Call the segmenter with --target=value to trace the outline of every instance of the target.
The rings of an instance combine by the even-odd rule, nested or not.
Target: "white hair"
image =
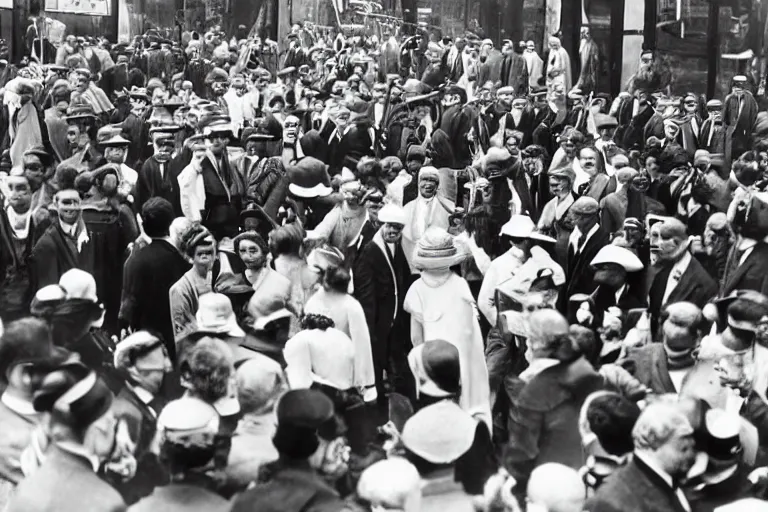
[[[687,417],[679,409],[679,405],[665,400],[649,404],[641,413],[633,429],[632,434],[636,450],[642,450],[655,451],[665,444],[676,434],[685,435],[692,433],[693,429]]]
[[[584,483],[576,470],[559,463],[546,463],[539,466],[532,471],[527,486],[527,495],[530,502],[536,504],[544,506],[548,512],[582,512],[586,493]]]
[[[357,492],[360,498],[364,499],[373,507],[379,507],[389,510],[403,510],[407,512],[420,510],[421,478],[416,468],[404,458],[393,457],[388,459],[377,462],[366,469],[362,473],[357,486]]]

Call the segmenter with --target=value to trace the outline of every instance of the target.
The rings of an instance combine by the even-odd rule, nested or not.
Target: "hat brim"
[[[96,116],[92,114],[75,114],[77,115],[67,116],[65,118],[66,121],[76,121],[86,119],[96,120]]]
[[[415,253],[412,259],[412,266],[420,270],[431,270],[446,269],[462,263],[467,258],[466,254],[457,251],[457,253],[451,256],[433,257],[427,257],[421,256]]]
[[[310,188],[304,187],[291,183],[289,186],[289,192],[295,196],[302,198],[327,197],[333,192],[332,188],[323,184],[318,184]]]
[[[254,321],[253,326],[254,330],[262,330],[270,323],[277,320],[290,317],[292,314],[288,309],[284,308],[276,311],[265,316],[259,318]]]

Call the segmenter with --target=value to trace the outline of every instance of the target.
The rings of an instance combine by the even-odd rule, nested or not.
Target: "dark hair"
[[[586,416],[591,431],[595,434],[601,445],[609,454],[620,456],[633,451],[634,447],[632,431],[640,413],[639,407],[628,399],[616,393],[612,393],[596,397],[590,402],[586,412]]]
[[[145,234],[151,238],[159,238],[169,236],[170,232],[169,229],[175,217],[173,207],[167,199],[160,197],[151,197],[142,207],[141,212]]]
[[[159,458],[162,463],[173,473],[183,473],[191,469],[203,468],[209,464],[214,458],[216,454],[216,443],[211,443],[210,445],[194,444],[186,444],[176,443],[165,439],[161,444]]]
[[[269,249],[273,257],[285,254],[290,255],[299,255],[303,244],[303,229],[295,230],[287,226],[282,226],[273,230],[269,235]]]
[[[50,329],[45,321],[31,317],[27,317],[12,322],[7,325],[3,334],[0,338],[0,382],[7,383],[7,372],[18,363],[40,361],[48,358],[51,354],[53,347]]]
[[[318,329],[323,331],[336,326],[333,320],[323,315],[317,314],[304,314],[300,321],[302,330],[309,330]]]
[[[597,338],[592,330],[583,326],[574,324],[570,326],[569,330],[571,338],[580,352],[593,366],[597,367],[602,347],[602,342]]]
[[[69,190],[75,188],[75,180],[78,175],[78,170],[73,166],[66,164],[60,164],[56,169],[54,175],[54,180],[59,190]]]
[[[442,130],[438,128],[432,135],[431,144],[431,166],[438,168],[448,168],[452,169],[456,167],[455,156],[449,136]]]
[[[346,268],[339,266],[330,266],[323,274],[323,285],[326,290],[332,290],[341,293],[347,293],[351,277],[350,273]]]
[[[212,404],[227,395],[228,383],[232,372],[230,357],[225,348],[225,342],[214,338],[207,337],[201,339],[192,347],[183,354],[179,366],[181,373],[189,383],[196,396],[208,403]]]
[[[190,258],[194,258],[195,251],[197,246],[209,244],[214,245],[216,244],[209,242],[211,235],[209,231],[199,223],[194,223],[189,226],[187,230],[183,232],[180,238],[180,245],[181,252]]]

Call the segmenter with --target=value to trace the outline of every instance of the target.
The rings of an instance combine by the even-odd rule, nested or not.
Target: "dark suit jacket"
[[[598,489],[595,495],[586,502],[584,506],[585,512],[678,512],[686,512],[673,491],[662,478],[637,458],[633,458],[630,462],[615,471]]]
[[[639,381],[651,390],[654,394],[677,393],[669,374],[667,356],[662,343],[652,343],[639,348],[630,349],[626,357],[620,364]]]
[[[125,511],[126,507],[119,493],[107,483],[100,479],[94,471],[89,460],[63,451],[56,446],[51,446],[46,452],[45,460],[37,471],[20,482],[5,509],[9,512],[82,512],[86,511],[113,512]]]
[[[373,352],[374,364],[386,367],[391,332],[396,321],[403,316],[403,302],[406,294],[405,281],[410,272],[401,244],[396,244],[396,249],[391,261],[386,253],[381,235],[377,234],[364,248],[353,271],[354,283],[354,294],[364,311],[370,335]]]
[[[735,290],[747,289],[757,291],[768,296],[768,243],[761,241],[753,249],[744,261],[730,275],[727,271],[723,278],[720,295],[725,296],[729,295]],[[729,257],[729,262],[735,255],[733,249]],[[728,269],[728,263],[725,268]]]
[[[75,242],[63,232],[58,219],[54,219],[52,223],[35,245],[30,256],[30,267],[32,286],[32,290],[38,290],[43,287],[52,284],[58,284],[59,280],[64,273],[73,268],[78,268],[93,274],[94,262],[91,258],[92,254],[88,247],[90,241],[85,243],[78,254]]]
[[[664,138],[663,119],[662,115],[654,112],[652,116],[648,120],[645,125],[643,131],[643,139],[642,143],[644,148],[650,136],[655,136],[661,140]]]
[[[364,156],[372,156],[372,146],[373,142],[369,133],[367,125],[363,124],[361,125],[354,125],[342,136],[340,140],[334,141],[330,146],[330,165],[328,171],[331,176],[335,175],[340,173],[343,167],[347,167],[354,170],[360,159]]]
[[[684,301],[690,302],[701,308],[711,299],[717,294],[718,290],[717,284],[695,257],[691,261],[686,270],[681,277],[676,287],[670,294],[667,300],[666,304]],[[648,290],[653,286],[654,280],[659,278],[659,268],[651,268],[649,273]],[[659,311],[650,311],[652,317],[658,319]]]
[[[565,313],[568,309],[569,300],[572,295],[579,293],[591,294],[595,290],[597,286],[594,282],[594,273],[590,266],[591,262],[602,247],[610,243],[610,234],[598,226],[597,231],[590,237],[584,245],[579,253],[574,255],[572,246],[569,244],[565,267],[566,273],[566,286],[565,293],[561,292],[558,299],[560,303],[560,311]]]
[[[343,509],[344,505],[337,492],[321,479],[306,463],[306,467],[297,467],[279,468],[268,482],[258,484],[233,499],[231,512],[337,512]]]
[[[169,290],[191,267],[175,247],[165,240],[155,240],[147,246],[139,250],[127,260],[123,272],[123,290],[119,317],[121,328],[130,327],[134,329],[153,329],[162,335],[170,357],[175,360],[175,346],[170,311]]]
[[[578,433],[578,414],[587,396],[603,388],[603,379],[586,359],[581,357],[573,361],[560,363],[537,374],[522,388],[510,411],[509,440],[504,451],[504,465],[516,479],[524,485],[533,469],[539,465],[550,462],[557,462],[578,470],[584,463],[584,455]]]
[[[175,197],[179,197],[179,187],[178,182],[174,180],[170,171],[171,161],[165,163],[164,173],[161,175],[160,168],[160,164],[153,156],[145,161],[138,173],[135,196],[135,206],[137,211],[140,212],[144,203],[152,197],[161,197],[167,199],[172,205],[176,202]]]
[[[472,159],[467,138],[467,134],[472,127],[475,119],[475,113],[471,108],[461,105],[456,105],[447,109],[442,115],[439,128],[447,134],[450,140],[456,162],[461,168],[471,163]]]

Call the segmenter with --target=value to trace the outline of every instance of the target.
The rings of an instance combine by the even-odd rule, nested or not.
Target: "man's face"
[[[640,242],[643,238],[643,234],[642,230],[633,225],[628,225],[623,228],[625,239],[632,244]]]
[[[191,128],[196,130],[198,126],[199,119],[197,115],[197,114],[191,112],[186,114],[186,124]]]
[[[594,177],[598,173],[597,164],[597,154],[592,149],[586,148],[581,150],[579,154],[579,162],[582,168],[590,177]]]
[[[688,424],[688,428],[675,433],[669,440],[656,451],[656,455],[662,462],[663,468],[668,474],[674,478],[684,478],[695,462],[696,456],[695,444],[692,430]]]
[[[258,270],[262,268],[266,261],[266,255],[259,246],[259,245],[250,240],[242,240],[239,244],[238,254],[248,270]]]
[[[560,47],[560,42],[558,39],[554,38],[550,38],[549,42],[549,46],[551,50],[558,50]]]
[[[79,220],[81,213],[81,200],[77,191],[71,190],[57,192],[55,201],[59,218],[64,222],[68,224],[74,224]]]
[[[649,69],[652,65],[653,63],[653,59],[652,55],[648,54],[645,54],[641,56],[640,63],[640,68],[641,70],[645,70]]]
[[[744,93],[744,87],[742,83],[734,83],[732,87],[732,93],[737,96],[742,96]]]
[[[291,143],[295,142],[298,136],[299,128],[299,119],[294,116],[288,116],[285,120],[283,128],[283,139],[287,142]]]
[[[78,125],[70,125],[67,130],[67,140],[71,151],[77,151],[80,146],[80,137],[81,133]]]
[[[415,119],[420,122],[425,119],[431,116],[430,107],[428,106],[420,106],[415,109],[414,114]]]
[[[506,106],[511,107],[514,98],[513,94],[506,92],[502,93],[497,93],[497,98],[499,102]]]
[[[721,119],[722,115],[722,110],[718,109],[712,109],[708,110],[708,117],[714,120],[714,121],[718,121]]]
[[[87,90],[89,83],[90,79],[82,74],[78,73],[75,78],[75,88],[78,92],[83,93]]]
[[[531,41],[530,41],[526,43],[526,51],[530,53],[534,53],[535,51],[535,44]]]
[[[673,261],[678,257],[683,247],[683,241],[672,237],[665,237],[661,230],[662,223],[658,222],[651,227],[650,236],[650,250],[660,261]]]
[[[8,198],[8,202],[15,212],[20,213],[25,213],[30,209],[32,191],[28,180],[23,178],[16,178],[12,179],[8,178],[8,189],[10,193]]]
[[[411,158],[406,161],[406,168],[410,175],[414,175],[420,170],[424,163],[419,159]]]
[[[159,106],[166,102],[167,96],[167,91],[160,87],[154,89],[152,95],[151,102],[153,106]]]
[[[463,52],[467,45],[466,40],[461,38],[458,38],[455,43],[456,48],[459,52]]]
[[[146,109],[147,103],[144,99],[131,98],[130,101],[132,109],[133,110],[137,111],[140,113],[144,111]]]
[[[578,227],[581,233],[588,233],[591,228],[593,227],[597,220],[596,214],[574,214],[573,217],[574,226]]]
[[[612,140],[615,132],[615,128],[611,127],[603,127],[598,130],[600,136],[603,141],[608,141]]]
[[[211,133],[206,139],[209,148],[213,154],[218,156],[223,154],[226,150],[229,140],[228,135],[220,133]]]
[[[364,202],[364,206],[366,209],[370,218],[373,223],[378,223],[378,212],[383,208],[383,203],[379,201],[368,200]]]
[[[27,179],[29,185],[33,191],[39,189],[45,181],[45,169],[39,158],[34,155],[29,155],[23,158],[23,163],[24,175]]]
[[[150,352],[136,360],[135,366],[136,372],[140,380],[139,384],[153,395],[157,395],[160,391],[166,373],[170,372],[172,368],[170,360],[166,354],[164,347],[161,345]]]
[[[555,196],[560,196],[568,192],[569,192],[569,185],[567,180],[556,177],[551,176],[549,179],[549,185],[550,193]]]
[[[57,111],[61,114],[66,114],[67,110],[69,106],[69,102],[65,100],[64,100],[57,102],[55,106]]]
[[[419,191],[421,196],[427,199],[434,197],[438,189],[439,181],[433,177],[419,177]]]
[[[693,96],[686,96],[683,102],[683,106],[686,113],[692,114],[697,111],[697,99]]]
[[[458,104],[460,101],[460,95],[446,94],[443,99],[442,102],[445,107],[449,107]]]
[[[106,160],[110,163],[122,164],[124,161],[127,147],[120,146],[118,147],[109,147],[105,148],[104,156]]]

